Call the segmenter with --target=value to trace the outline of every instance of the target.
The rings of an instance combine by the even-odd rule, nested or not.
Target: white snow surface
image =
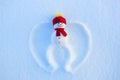
[[[120,58],[120,5],[120,0],[0,0],[0,80],[120,80],[120,66],[119,62]],[[65,49],[63,49],[63,54],[56,54],[55,53],[54,58],[49,57],[51,62],[51,59],[57,63],[59,68],[55,70],[54,71],[52,66],[48,66],[50,62],[48,62],[48,59],[44,53],[48,53],[46,52],[52,49],[47,50],[51,44],[51,36],[54,31],[51,22],[56,13],[62,13],[70,24],[72,22],[84,23],[89,31],[91,35],[91,39],[87,39],[89,38],[84,34],[83,34],[86,29],[82,27],[80,27],[79,34],[80,41],[76,40],[71,44],[77,46],[77,42],[79,43],[78,47],[75,47],[76,54],[80,54],[76,57],[81,57],[74,63],[77,63],[72,66],[74,69],[76,65],[79,64],[79,67],[74,70],[72,70],[72,75],[71,72],[66,72],[65,68],[64,68],[66,63],[69,59],[69,52]],[[41,33],[46,30],[47,30],[47,34],[42,38],[37,37],[45,35]],[[47,27],[49,29],[40,29],[39,25],[42,25]],[[87,44],[83,42],[89,42],[89,40],[91,40],[91,45],[89,48]],[[35,31],[37,35],[32,34],[32,31],[34,32],[33,27],[34,29],[36,25],[37,26]],[[32,42],[34,43],[30,44],[30,40],[34,41]],[[31,35],[35,38],[30,39]],[[74,36],[75,37],[70,39],[72,40],[75,38],[79,38]],[[86,53],[82,55],[79,53],[81,53],[85,52]],[[49,23],[47,24],[41,24],[43,23]],[[40,46],[39,44],[43,45],[45,46]],[[86,51],[90,52],[91,53],[87,53]],[[81,49],[78,51],[79,47]],[[36,37],[36,41],[34,40]],[[58,49],[60,48],[56,48],[54,49]],[[37,56],[35,55],[40,54]]]

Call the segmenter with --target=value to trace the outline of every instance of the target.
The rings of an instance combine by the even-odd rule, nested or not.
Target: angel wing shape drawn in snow
[[[70,73],[71,72],[75,71],[83,61],[89,52],[90,49],[91,39],[90,33],[86,26],[80,23],[77,23],[69,22],[66,27],[65,29],[66,33],[67,31],[68,37],[67,43],[70,45],[68,50],[65,48],[60,46],[56,41],[57,40],[56,38],[54,29],[52,24],[48,23],[42,23],[34,27],[31,33],[30,38],[30,49],[35,59],[40,66],[41,67],[45,70],[50,71],[57,68],[57,67],[61,67],[61,64],[64,67],[66,67],[66,65],[69,72],[69,66],[72,68],[71,69]],[[74,60],[73,55],[69,56],[65,56],[69,54],[69,53],[73,53],[76,56]],[[70,63],[68,67],[67,63],[67,62]],[[63,57],[64,55],[64,59]],[[65,61],[66,59],[67,61]]]
[[[50,46],[51,42],[51,35],[53,32],[53,28],[51,23],[41,23],[39,24],[34,26],[31,32],[29,42],[30,46],[29,44],[30,48],[30,50],[34,58],[40,67],[47,71],[51,71],[52,70],[50,64],[49,65],[48,61],[46,57],[46,52],[49,44]]]

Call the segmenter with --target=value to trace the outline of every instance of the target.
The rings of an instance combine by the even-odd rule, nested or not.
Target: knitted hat
[[[55,25],[57,23],[61,22],[65,24],[66,24],[66,20],[61,14],[57,14],[53,20],[53,25]]]

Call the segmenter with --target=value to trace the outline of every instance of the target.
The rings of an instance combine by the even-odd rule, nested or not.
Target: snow
[[[120,48],[119,50],[120,44],[120,17],[119,19],[120,13],[120,1],[118,0],[68,0],[34,0],[0,0],[0,80],[57,80],[61,79],[66,80],[118,80],[120,79],[119,74],[120,76],[120,66],[119,62],[120,56]],[[90,54],[86,56],[84,62],[80,63],[80,67],[72,74],[69,73],[61,69],[59,69],[51,74],[38,65],[39,63],[34,59],[37,59],[33,57],[29,42],[31,33],[34,27],[42,23],[47,22],[45,23],[50,23],[55,14],[61,12],[67,19],[70,22],[75,22],[84,23],[89,31],[90,31],[92,43],[90,49],[91,49]],[[39,59],[43,59],[46,65],[48,65],[47,61],[45,59],[43,55],[42,58],[37,58]],[[51,40],[47,40],[47,35],[46,37],[40,41],[43,41],[45,40],[49,42]],[[44,42],[40,44],[46,45],[48,44]],[[46,26],[50,26],[51,24],[46,24]],[[44,47],[46,46],[42,46],[39,50]],[[48,36],[52,35],[48,33]],[[64,62],[60,62],[61,65]],[[42,30],[41,32],[38,33],[42,33]],[[48,28],[51,29],[50,27]]]

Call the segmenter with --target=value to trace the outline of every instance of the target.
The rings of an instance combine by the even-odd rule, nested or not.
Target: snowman
[[[68,34],[67,33],[65,30],[66,24],[66,20],[63,16],[59,14],[58,16],[57,14],[53,20],[53,23],[54,29],[56,33],[56,37],[58,41],[59,44],[63,46],[67,43]]]
[[[54,42],[53,38],[54,39],[58,40],[57,41],[57,43],[54,43],[57,45],[63,48],[67,49],[67,50],[69,54],[69,59],[65,62],[67,62],[64,67],[64,69],[68,72],[72,72],[72,67],[71,66],[75,60],[76,58],[76,56],[74,50],[73,50],[71,45],[69,44],[68,37],[69,35],[66,30],[67,25],[66,27],[67,24],[66,19],[61,15],[57,15],[53,18],[52,22],[54,27],[55,35],[55,37],[51,37]],[[54,52],[55,50],[55,46],[53,47],[53,46],[49,48],[48,47],[48,51],[47,54],[49,63],[55,68],[53,69],[57,69],[57,68],[59,64],[57,64],[57,63],[54,58],[55,57],[52,57],[54,53],[53,51],[52,53],[52,49],[54,48]],[[63,53],[58,53],[61,54]]]

